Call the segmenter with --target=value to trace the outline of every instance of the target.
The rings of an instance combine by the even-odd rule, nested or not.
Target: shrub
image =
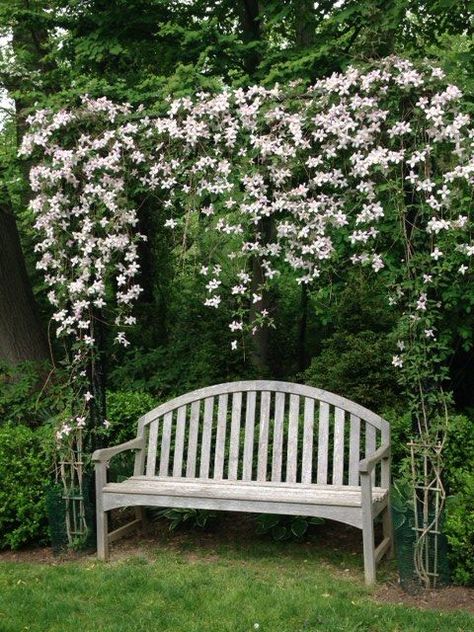
[[[444,479],[449,493],[455,492],[457,487],[459,474],[464,471],[471,472],[474,470],[474,420],[470,419],[464,415],[452,415],[448,422],[446,443],[445,444],[443,453],[444,467]]]
[[[104,445],[113,446],[127,441],[136,437],[138,419],[159,404],[150,394],[137,390],[127,391],[107,391],[107,417],[111,427],[101,430]],[[109,481],[119,481],[132,474],[135,454],[131,451],[126,451],[115,457],[110,463],[109,476]]]
[[[450,560],[452,568],[452,574],[454,581],[460,584],[474,584],[474,473],[462,472],[457,476],[458,490],[456,495],[448,498],[446,514],[445,531],[450,547]]]
[[[391,444],[392,474],[394,479],[400,477],[403,469],[407,467],[406,459],[409,458],[409,450],[407,445],[414,435],[411,414],[408,412],[404,412],[394,409],[383,411],[382,417],[390,423],[391,435]]]
[[[10,422],[0,427],[0,548],[10,548],[15,549],[27,543],[42,543],[48,540],[46,504],[45,500],[45,489],[52,477],[53,464],[52,453],[52,431],[48,426],[34,430],[24,425],[15,425]]]
[[[30,362],[25,362],[13,367],[0,362],[0,424],[9,422],[26,425],[33,427],[38,426],[51,419],[65,408],[68,392],[61,371],[56,370],[53,379],[48,380],[47,387],[41,391],[51,367],[47,363],[41,364]]]
[[[325,389],[344,396],[365,406],[377,412],[396,405],[399,398],[397,385],[391,361],[393,346],[388,335],[371,331],[362,331],[357,333],[342,332],[334,334],[324,342],[321,354],[314,358],[310,366],[303,374],[304,382],[309,385]]]
[[[108,420],[111,424],[107,434],[107,444],[114,445],[130,440],[136,436],[137,428],[137,422],[140,416],[151,410],[158,405],[158,401],[146,392],[131,390],[129,391],[109,391],[107,394],[107,416]]]

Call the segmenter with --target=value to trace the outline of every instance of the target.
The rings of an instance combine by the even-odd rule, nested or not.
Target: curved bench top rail
[[[139,419],[138,434],[142,434],[144,427],[159,417],[182,406],[211,397],[229,393],[253,391],[258,392],[278,392],[297,395],[310,398],[333,405],[358,417],[379,430],[389,433],[390,424],[378,415],[366,408],[339,395],[317,388],[295,383],[271,380],[254,380],[252,381],[239,381],[219,384],[203,388],[187,393],[162,404],[145,414]]]

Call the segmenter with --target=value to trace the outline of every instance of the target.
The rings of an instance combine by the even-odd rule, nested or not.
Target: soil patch
[[[464,610],[474,614],[474,588],[470,588],[458,586],[451,586],[442,588],[435,590],[423,591],[418,594],[411,595],[407,593],[398,585],[392,582],[388,582],[378,587],[375,598],[378,602],[396,604],[410,606],[422,609],[430,609],[442,611]]]

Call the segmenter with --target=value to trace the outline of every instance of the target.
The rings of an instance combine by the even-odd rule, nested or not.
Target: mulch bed
[[[437,590],[422,591],[419,594],[411,595],[407,593],[398,585],[391,582],[379,586],[375,595],[376,600],[383,603],[390,603],[416,607],[422,609],[431,609],[441,611],[464,610],[474,614],[474,588],[455,586],[444,587]]]

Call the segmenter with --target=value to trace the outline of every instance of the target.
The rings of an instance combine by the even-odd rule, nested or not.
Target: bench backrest
[[[155,408],[140,419],[138,433],[147,437],[146,449],[136,458],[135,473],[161,477],[214,479],[219,480],[266,481],[311,484],[359,486],[359,461],[390,441],[390,428],[388,422],[369,410],[338,395],[304,385],[275,381],[241,381],[208,387],[183,395]],[[374,472],[373,483],[381,484],[380,472]]]

